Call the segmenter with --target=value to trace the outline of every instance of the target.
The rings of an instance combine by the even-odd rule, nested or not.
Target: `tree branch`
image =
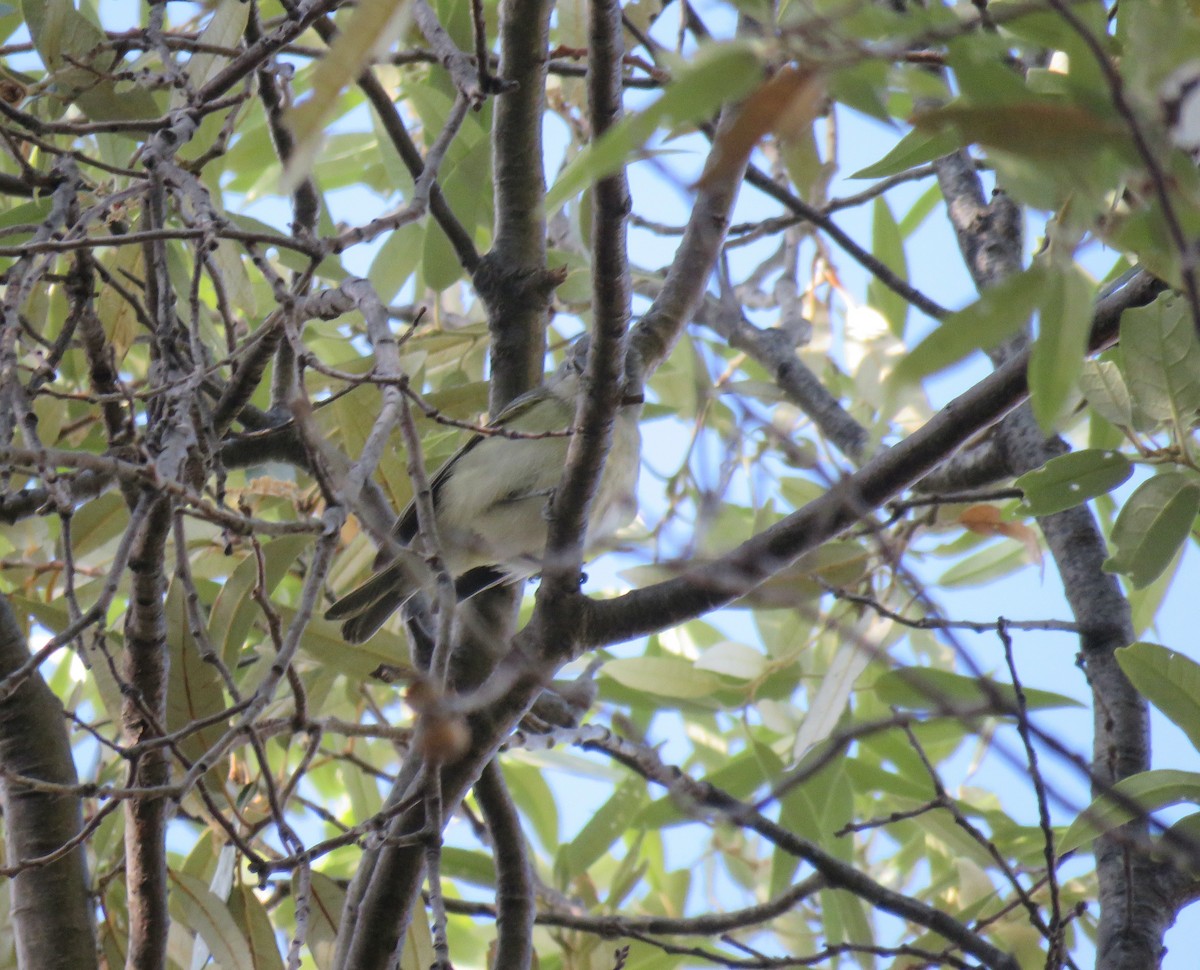
[[[20,869],[11,880],[11,917],[16,939],[16,954],[19,966],[49,970],[88,970],[97,966],[92,899],[88,896],[85,848],[79,843],[48,865]],[[38,674],[33,675],[0,701],[0,766],[6,775],[22,775],[60,786],[75,786],[78,782],[61,704]],[[83,830],[80,796],[38,790],[10,780],[0,783],[0,802],[4,815],[6,855],[10,866],[20,867],[21,861],[50,855],[79,837]],[[0,681],[14,673],[29,659],[29,650],[7,599],[0,596]]]

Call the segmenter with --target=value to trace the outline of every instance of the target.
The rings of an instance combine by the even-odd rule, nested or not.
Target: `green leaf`
[[[943,201],[940,186],[935,182],[923,193],[899,222],[899,231],[903,239],[908,239],[938,207]]]
[[[323,666],[343,674],[360,683],[381,667],[408,667],[410,659],[405,638],[382,629],[366,643],[349,645],[341,634],[340,625],[314,616],[310,620],[303,633],[299,644],[302,651]],[[293,608],[276,603],[276,609],[286,624],[292,624],[296,613]]]
[[[381,300],[386,302],[395,299],[401,288],[412,276],[420,265],[425,245],[426,226],[418,221],[399,228],[388,235],[372,262],[368,276]]]
[[[170,870],[170,909],[173,917],[196,933],[204,940],[217,964],[225,970],[255,970],[256,965],[245,937],[237,925],[227,904],[208,889],[204,882],[194,876]]]
[[[1188,802],[1200,804],[1200,774],[1175,770],[1159,769],[1143,772],[1121,780],[1113,786],[1115,792],[1132,800],[1140,807],[1142,813],[1149,813],[1168,806]],[[1110,797],[1099,796],[1075,820],[1059,842],[1058,849],[1060,854],[1085,846],[1099,836],[1107,833],[1134,818],[1136,814]]]
[[[882,159],[848,176],[853,179],[877,179],[895,175],[945,156],[961,147],[961,140],[954,131],[930,133],[914,129],[904,136]]]
[[[629,114],[571,160],[548,193],[545,204],[547,211],[552,212],[596,180],[617,171],[661,126],[685,124],[710,119],[723,104],[743,97],[762,81],[762,68],[759,56],[749,44],[727,43],[703,48],[694,59],[679,70],[661,97],[644,110]]]
[[[487,888],[494,888],[497,884],[494,858],[488,853],[449,846],[444,846],[441,850],[441,870],[443,876]]]
[[[566,885],[570,879],[584,872],[607,852],[610,846],[624,834],[647,801],[646,783],[636,776],[624,780],[616,789],[611,797],[592,816],[573,840],[563,845],[556,856],[555,871],[561,885]]]
[[[1161,422],[1174,422],[1181,428],[1189,427],[1200,409],[1200,347],[1185,300],[1172,297],[1163,297],[1148,306],[1127,311],[1122,315],[1120,329],[1120,348],[1124,364],[1124,373],[1135,405],[1148,416]]]
[[[708,696],[721,687],[720,678],[715,674],[700,670],[688,660],[672,657],[635,657],[609,661],[602,669],[602,674],[632,689],[664,697],[683,698],[695,698]]]
[[[319,970],[328,970],[332,967],[337,933],[346,893],[334,880],[318,871],[311,871],[310,878],[308,944],[314,960]],[[292,884],[293,894],[298,890],[297,880],[293,877]],[[414,924],[423,920],[415,919]]]
[[[97,26],[75,9],[70,0],[22,0],[21,7],[34,44],[46,65],[53,73],[53,92],[64,101],[77,104],[92,120],[137,119],[154,118],[162,113],[146,87],[125,83],[118,85],[105,78],[106,56],[111,57],[105,34]],[[100,73],[89,68],[94,64]]]
[[[845,712],[857,680],[870,661],[872,654],[858,645],[853,639],[849,639],[838,650],[815,692],[811,694],[809,706],[792,745],[792,762],[799,761],[817,744],[831,735]]]
[[[130,519],[128,506],[119,492],[110,492],[101,495],[80,507],[71,518],[71,536],[73,553],[77,558],[94,551],[121,534]]]
[[[782,766],[777,757],[772,768],[765,768],[763,763],[766,758],[759,749],[751,753],[742,753],[705,776],[706,782],[727,792],[737,798],[746,798],[770,779],[777,778]],[[678,823],[686,818],[672,795],[668,795],[657,799],[647,805],[634,823],[640,828],[656,828]]]
[[[174,580],[169,586],[164,610],[167,626],[167,644],[169,656],[166,708],[166,727],[169,732],[179,731],[198,721],[219,713],[227,707],[223,683],[216,666],[205,661],[193,635],[187,613],[186,595],[180,582]],[[191,761],[199,760],[224,733],[225,725],[221,720],[187,734],[178,741],[180,752]],[[214,771],[218,773],[218,765],[211,765]]]
[[[971,677],[932,668],[901,668],[884,673],[874,684],[875,694],[881,702],[888,705],[917,710],[937,709],[944,706],[959,708],[991,704],[993,696],[1016,712],[1016,694],[1012,685],[985,678]],[[1024,688],[1026,708],[1033,710],[1083,706],[1079,702],[1067,696],[1047,691]]]
[[[1152,643],[1138,642],[1114,652],[1121,668],[1135,688],[1185,733],[1195,748],[1200,749],[1200,664],[1184,655]]]
[[[876,199],[873,206],[872,253],[879,259],[901,280],[908,282],[908,271],[903,242],[899,229],[885,199],[881,196]],[[903,337],[909,306],[907,300],[872,276],[868,284],[868,303],[879,311],[887,320],[892,333],[898,337]]]
[[[892,119],[883,98],[889,87],[889,66],[875,58],[862,58],[834,71],[829,80],[830,96],[839,103],[857,110],[885,124],[892,124]]]
[[[949,316],[899,363],[889,380],[890,384],[914,383],[961,360],[974,351],[992,348],[1027,325],[1034,310],[1041,300],[1047,277],[1044,267],[1034,266],[984,291],[975,303]]]
[[[1119,366],[1113,360],[1085,360],[1080,376],[1080,388],[1089,405],[1102,417],[1119,428],[1128,428],[1133,426],[1133,410],[1129,391]]]
[[[761,651],[749,645],[735,641],[723,641],[702,651],[694,663],[694,670],[706,670],[743,680],[754,680],[763,674],[767,659]]]
[[[1178,572],[1183,559],[1183,548],[1181,547],[1166,570],[1156,579],[1143,589],[1129,589],[1128,594],[1135,636],[1141,636],[1154,625],[1160,609]]]
[[[540,767],[535,765],[516,762],[511,755],[503,761],[503,769],[513,801],[518,805],[524,818],[539,838],[544,848],[552,852],[559,847],[559,821],[558,808],[551,789]]]
[[[423,238],[423,248],[420,264],[421,277],[425,287],[434,290],[446,289],[458,282],[465,274],[457,254],[445,233],[435,224],[431,223],[425,227]]]
[[[422,912],[409,923],[404,939],[399,970],[423,970],[436,965],[437,955],[433,943],[429,922]]]
[[[1126,152],[1129,136],[1117,121],[1103,118],[1078,105],[1049,99],[1031,99],[1007,104],[973,104],[961,101],[949,105],[920,112],[914,119],[915,127],[932,135],[957,132],[962,141],[998,149],[1038,161],[1061,164],[1075,160],[1083,160],[1104,149]]]
[[[1013,540],[988,543],[949,568],[939,576],[937,581],[939,585],[951,588],[977,587],[999,577],[1008,575],[1028,564],[1028,554],[1024,545]]]
[[[1076,386],[1081,371],[1091,329],[1094,286],[1089,278],[1075,266],[1062,273],[1054,273],[1049,276],[1040,308],[1038,333],[1032,348],[1028,371],[1031,407],[1040,427],[1046,434],[1050,434]]]
[[[121,366],[141,327],[137,317],[137,308],[114,287],[104,286],[97,297],[97,313],[112,349],[115,365]],[[115,252],[102,259],[105,269],[117,279],[140,278],[144,275],[142,248],[137,246],[122,246]]]
[[[231,892],[228,907],[239,929],[249,942],[251,954],[251,966],[256,970],[283,970],[283,964],[268,911],[250,887],[235,885]]]
[[[1168,471],[1150,478],[1138,487],[1122,508],[1112,529],[1111,542],[1116,552],[1102,565],[1105,571],[1126,574],[1135,588],[1140,589],[1147,586],[1164,571],[1191,531],[1200,505],[1200,478],[1193,473],[1178,471]]]
[[[240,0],[220,0],[208,23],[198,38],[199,44],[224,48],[235,48],[243,35],[249,12],[247,5]],[[184,68],[184,72],[193,88],[200,88],[228,63],[228,57],[197,50],[191,54]],[[176,108],[188,105],[188,93],[180,88],[172,92],[171,107]],[[212,146],[210,141],[204,144],[204,151]]]
[[[1166,850],[1163,854],[1168,864],[1176,867],[1185,865],[1193,880],[1200,875],[1200,868],[1195,861],[1195,854],[1190,852],[1183,854],[1175,847],[1181,844],[1191,846],[1200,844],[1200,813],[1192,813],[1180,819],[1169,827],[1164,835]]]
[[[1074,507],[1099,495],[1106,494],[1126,481],[1133,474],[1133,466],[1124,455],[1110,450],[1085,449],[1051,459],[1041,468],[1019,477],[1014,484],[1025,493],[1025,504],[1030,514],[1036,516],[1048,515]]]
[[[286,119],[295,140],[293,153],[286,164],[280,191],[290,192],[308,175],[320,146],[325,127],[337,109],[342,94],[360,73],[376,52],[383,49],[406,30],[411,18],[411,3],[407,0],[360,0],[348,21],[318,63],[312,75],[310,96],[288,112]]]
[[[249,631],[261,608],[251,595],[258,580],[258,567],[256,557],[251,555],[241,561],[221,588],[210,613],[209,635],[214,647],[228,666],[235,667]],[[299,556],[313,541],[311,536],[296,535],[280,537],[263,545],[265,569],[266,594],[270,595]]]

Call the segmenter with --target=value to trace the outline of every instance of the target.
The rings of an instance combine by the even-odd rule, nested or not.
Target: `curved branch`
[[[957,398],[901,443],[870,460],[859,472],[838,482],[825,494],[718,559],[690,570],[681,576],[600,602],[579,596],[580,626],[577,643],[580,650],[623,641],[686,622],[743,596],[805,552],[835,536],[858,519],[930,472],[975,434],[993,424],[1024,400],[1027,393],[1027,349]],[[1147,303],[1159,293],[1162,284],[1145,273],[1099,302],[1094,315],[1092,346],[1103,346],[1114,340],[1122,310]]]

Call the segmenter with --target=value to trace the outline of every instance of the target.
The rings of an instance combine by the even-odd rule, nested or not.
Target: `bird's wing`
[[[437,508],[440,489],[457,463],[474,448],[491,436],[476,433],[444,463],[439,467],[430,480],[430,485],[435,509]],[[536,388],[516,397],[485,426],[490,428],[503,427],[528,409],[540,396],[541,388]],[[417,514],[414,500],[410,502],[400,514],[393,529],[393,534],[403,545],[411,544],[418,532]],[[385,562],[391,560],[381,552],[379,557]]]

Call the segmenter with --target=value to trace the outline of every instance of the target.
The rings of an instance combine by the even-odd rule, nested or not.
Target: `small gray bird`
[[[475,434],[431,478],[436,525],[443,560],[460,600],[500,583],[527,578],[539,572],[547,536],[546,509],[564,469],[570,438],[564,435],[522,438]],[[637,515],[636,488],[640,467],[640,418],[642,397],[627,394],[616,416],[611,447],[589,512],[584,554],[594,552]],[[342,632],[347,642],[364,642],[415,593],[432,585],[433,576],[423,557],[406,548],[377,565],[382,570],[332,605],[325,618],[343,621]],[[489,425],[534,435],[568,431],[573,426],[589,342],[586,337],[576,341],[562,366],[540,386],[514,399]],[[401,544],[410,545],[419,536],[415,505],[411,502],[398,519],[392,533]]]

